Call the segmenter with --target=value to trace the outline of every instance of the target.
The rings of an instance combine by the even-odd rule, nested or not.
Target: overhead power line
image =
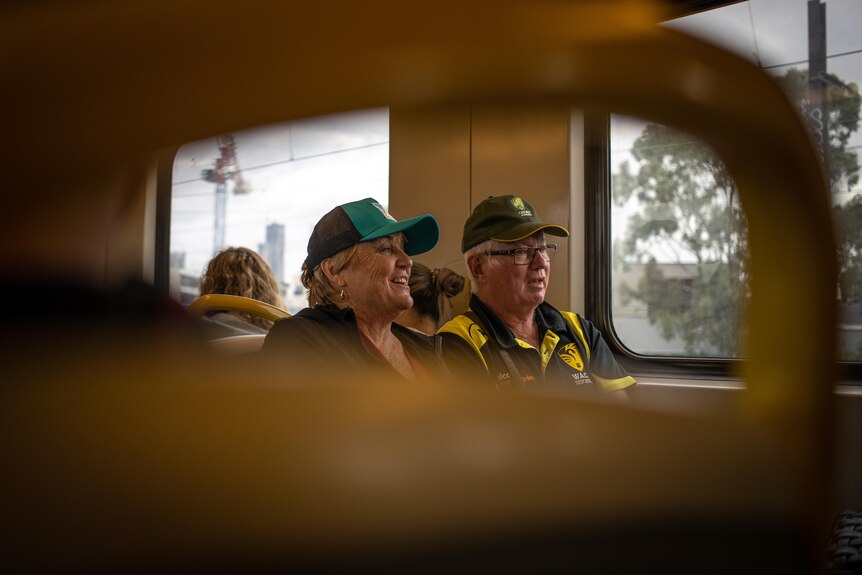
[[[749,19],[751,30],[754,46],[754,55],[757,61],[758,66],[762,66],[760,58],[760,54],[758,42],[757,37],[756,28],[754,24],[753,12],[752,11],[751,3],[748,3],[748,7]]]
[[[382,142],[378,142],[347,148],[318,153],[305,156],[301,156],[245,168],[241,172],[249,172],[274,166],[305,160],[314,159],[327,156],[390,144],[388,140]],[[173,186],[206,180],[202,177],[199,177],[173,182]]]
[[[803,64],[807,64],[809,62],[807,59],[798,61],[767,66],[762,67],[762,69],[766,70],[770,69]],[[862,49],[845,52],[825,56],[828,59],[836,58],[851,55],[862,53]]]

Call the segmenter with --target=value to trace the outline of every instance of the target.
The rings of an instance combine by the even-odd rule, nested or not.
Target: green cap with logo
[[[426,252],[435,246],[439,238],[439,227],[435,218],[427,214],[400,221],[391,216],[381,204],[371,197],[338,206],[322,217],[315,226],[308,243],[305,266],[312,270],[324,260],[355,244],[402,232],[406,240],[404,251],[411,256]]]
[[[562,226],[544,223],[530,204],[518,196],[512,195],[490,196],[476,206],[464,226],[461,248],[462,253],[483,242],[490,239],[502,242],[515,242],[540,231],[560,237],[567,237],[570,233]]]

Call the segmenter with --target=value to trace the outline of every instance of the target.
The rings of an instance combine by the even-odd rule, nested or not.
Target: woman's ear
[[[320,263],[320,267],[327,279],[334,285],[342,289],[346,285],[342,273],[334,273],[332,269],[332,262],[331,258],[327,258]]]

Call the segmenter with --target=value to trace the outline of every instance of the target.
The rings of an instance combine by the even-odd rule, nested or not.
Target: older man
[[[597,328],[576,313],[560,311],[544,301],[550,275],[550,264],[557,246],[546,242],[545,234],[567,237],[569,232],[561,226],[544,223],[529,203],[517,196],[507,195],[488,198],[479,204],[465,223],[462,244],[473,293],[468,311],[445,324],[438,332],[444,361],[451,370],[462,375],[492,379],[499,388],[519,388],[548,384],[572,389],[611,392],[623,390],[636,381],[619,366]]]

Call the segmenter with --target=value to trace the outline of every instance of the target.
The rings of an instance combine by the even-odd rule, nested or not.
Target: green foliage
[[[684,343],[686,353],[705,356],[736,356],[739,352],[741,309],[748,295],[747,226],[739,203],[737,189],[720,162],[706,145],[682,133],[657,124],[649,124],[635,142],[631,152],[635,162],[623,162],[613,180],[613,202],[622,205],[635,198],[639,211],[630,217],[626,236],[617,248],[625,263],[643,265],[644,273],[637,286],[623,286],[623,300],[636,299],[646,304],[648,319],[665,339],[680,338]],[[833,190],[850,188],[859,181],[859,166],[855,154],[846,148],[850,137],[859,127],[860,96],[855,85],[846,86],[835,75],[829,75],[829,92],[831,99],[826,108],[829,119],[830,173]],[[842,259],[841,300],[860,302],[862,294],[862,200],[856,198],[844,207],[836,208],[836,213],[847,229],[839,254]],[[807,114],[807,71],[791,69],[780,80],[803,114]]]
[[[836,223],[838,227],[839,291],[839,298],[842,304],[862,304],[862,196],[857,195],[843,205],[836,205],[833,209]]]
[[[846,150],[850,136],[859,128],[860,114],[860,95],[856,83],[846,84],[835,74],[826,74],[825,81],[826,86],[825,107],[829,128],[829,168],[832,191],[848,191],[859,182],[859,167],[856,155],[852,150]],[[783,76],[777,79],[792,101],[796,102],[803,117],[810,120],[810,103],[808,95],[808,70],[792,68]]]

